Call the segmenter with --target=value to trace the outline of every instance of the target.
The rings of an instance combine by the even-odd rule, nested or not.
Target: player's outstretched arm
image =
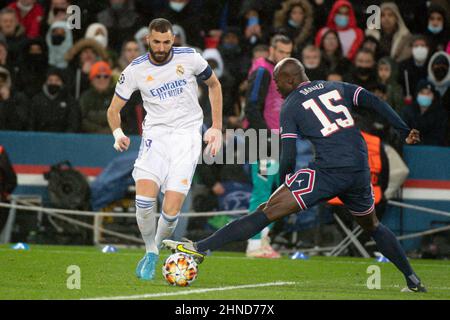
[[[358,106],[366,107],[374,110],[381,115],[395,128],[401,132],[403,138],[407,136],[410,131],[410,129],[400,116],[395,112],[391,106],[382,100],[372,93],[366,90],[361,88],[363,90],[356,90],[355,93],[356,97],[354,99]]]
[[[126,105],[126,101],[122,99],[115,94],[114,94],[113,98],[109,107],[107,111],[107,119],[112,132],[115,139],[114,148],[118,151],[122,152],[127,150],[130,144],[130,140],[123,132],[120,126],[121,125],[120,110]]]
[[[209,98],[211,106],[212,112],[212,126],[206,132],[204,136],[204,141],[207,142],[206,152],[209,152],[211,156],[215,156],[221,148],[222,144],[222,91],[220,82],[214,73],[204,82],[208,86],[209,92]]]

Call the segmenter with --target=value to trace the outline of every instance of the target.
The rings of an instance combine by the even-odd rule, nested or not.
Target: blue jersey
[[[309,139],[315,148],[315,166],[322,168],[350,168],[355,171],[368,169],[368,157],[366,144],[359,130],[355,125],[352,113],[357,108],[371,108],[379,113],[404,135],[409,132],[409,128],[390,106],[371,93],[361,87],[343,82],[314,81],[303,83],[287,97],[282,107],[280,118],[280,126],[282,142],[281,169],[280,168],[281,179],[284,179],[284,175],[293,172],[295,165],[292,165],[292,160],[295,156],[295,148],[291,147],[297,137]]]

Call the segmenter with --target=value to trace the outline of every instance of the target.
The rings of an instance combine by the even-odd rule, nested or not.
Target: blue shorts
[[[371,175],[369,169],[357,171],[348,169],[340,169],[336,168],[330,169],[322,169],[317,167],[313,164],[310,164],[309,168],[302,169],[292,174],[287,175],[284,183],[292,193],[301,209],[305,210],[312,207],[320,202],[329,200],[337,196],[344,204],[347,209],[355,216],[363,216],[369,214],[374,208],[375,202],[371,180]]]

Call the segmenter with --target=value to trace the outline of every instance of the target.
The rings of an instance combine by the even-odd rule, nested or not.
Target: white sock
[[[145,243],[146,252],[152,252],[159,255],[159,250],[155,243],[155,229],[156,222],[154,210],[155,212],[156,199],[144,196],[136,195],[136,215],[137,223],[143,239]]]
[[[246,250],[247,252],[256,250],[261,248],[262,244],[261,243],[261,239],[248,239],[247,249]]]
[[[162,211],[160,217],[158,221],[158,225],[156,235],[156,244],[159,249],[160,246],[162,241],[170,237],[173,233],[176,227],[178,222],[178,218],[180,214],[179,211],[175,216],[171,216]]]

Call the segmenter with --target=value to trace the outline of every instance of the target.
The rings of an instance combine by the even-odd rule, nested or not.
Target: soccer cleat
[[[401,292],[405,292],[420,293],[425,293],[428,291],[422,283],[420,283],[416,286],[408,287],[410,286],[408,286],[402,289]]]
[[[202,263],[206,254],[198,251],[195,247],[193,242],[189,240],[183,241],[163,240],[162,243],[166,248],[170,249],[174,253],[179,252],[187,254],[193,257],[195,261],[199,264]]]
[[[144,256],[139,262],[136,269],[136,276],[141,279],[144,280],[152,280],[154,277],[156,264],[158,260],[158,255],[154,253],[150,252],[144,255]]]
[[[281,257],[282,256],[269,245],[267,245],[255,250],[247,251],[246,254],[247,257],[258,258],[263,258],[276,259]]]

